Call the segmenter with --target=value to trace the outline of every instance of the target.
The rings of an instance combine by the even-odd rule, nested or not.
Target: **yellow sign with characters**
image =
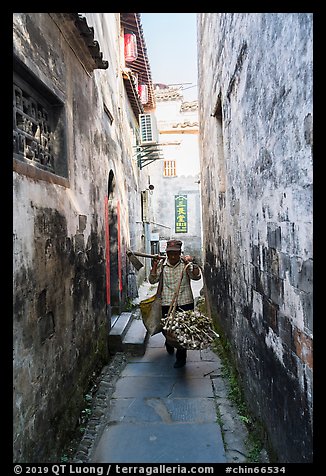
[[[175,198],[175,233],[187,233],[188,231],[187,212],[187,195],[176,195]]]

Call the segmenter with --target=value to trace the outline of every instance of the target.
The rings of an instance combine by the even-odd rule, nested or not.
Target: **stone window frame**
[[[14,171],[20,174],[28,176],[36,180],[41,180],[69,187],[68,170],[68,159],[66,143],[65,108],[64,104],[53,91],[48,88],[30,69],[19,60],[14,58],[13,79],[13,92],[14,96],[13,107],[13,132],[14,136],[13,153],[13,167]],[[37,118],[29,116],[21,112],[21,106],[16,104],[15,93],[20,90],[22,91],[26,101],[38,106],[40,111],[48,115],[48,123],[52,141],[51,145],[52,149],[53,162],[50,166],[35,159],[32,149],[41,148],[41,143],[34,137],[20,129],[16,121],[17,116],[22,117],[34,124],[31,127],[35,133],[37,126]],[[27,138],[28,147],[30,158],[26,154],[26,147],[24,147],[24,153],[19,153],[19,147],[18,142],[24,134]]]

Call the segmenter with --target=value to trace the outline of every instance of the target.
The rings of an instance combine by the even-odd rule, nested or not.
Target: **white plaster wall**
[[[185,121],[198,122],[198,111],[180,112],[182,100],[157,100],[156,116],[159,130],[159,142],[165,159],[156,161],[144,168],[150,178],[150,183],[155,186],[151,198],[152,215],[153,221],[152,230],[160,233],[160,239],[177,238],[184,242],[184,250],[194,254],[201,259],[201,227],[200,194],[199,174],[200,170],[198,138],[198,129],[193,133],[187,133],[187,129],[178,133],[163,133],[163,131],[171,128],[171,124],[181,123]],[[174,197],[179,194],[187,194],[188,200],[188,233],[175,233],[175,204]],[[176,160],[177,177],[163,177],[164,160]]]

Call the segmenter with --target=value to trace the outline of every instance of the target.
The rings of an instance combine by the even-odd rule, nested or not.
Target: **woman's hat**
[[[180,251],[181,253],[182,241],[178,240],[169,240],[168,242],[167,240],[166,251],[166,252],[173,251]]]

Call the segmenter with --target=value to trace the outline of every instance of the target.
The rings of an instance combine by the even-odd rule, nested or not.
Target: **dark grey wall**
[[[216,320],[229,341],[238,368],[249,407],[265,428],[271,445],[281,462],[312,462],[312,271],[313,267],[312,222],[312,15],[307,13],[204,13],[198,15],[199,69],[199,102],[201,173],[205,272],[212,307]]]
[[[110,313],[107,304],[107,249],[111,254],[111,304],[121,308],[128,296],[134,297],[135,288],[127,285],[127,274],[132,265],[124,258],[130,235],[141,236],[140,225],[129,221],[129,189],[133,191],[133,217],[140,214],[140,195],[137,191],[138,177],[131,160],[130,124],[135,120],[126,100],[122,76],[117,81],[116,70],[120,71],[120,56],[117,47],[120,31],[118,14],[96,14],[93,25],[102,24],[104,29],[94,30],[103,52],[103,59],[110,58],[109,70],[91,70],[86,67],[91,57],[84,57],[76,48],[83,43],[71,33],[72,24],[66,23],[61,14],[37,13],[16,13],[13,18],[14,52],[19,62],[26,67],[18,72],[24,78],[31,74],[30,86],[60,104],[61,118],[65,125],[60,131],[63,136],[66,170],[63,178],[14,158],[14,227],[14,343],[14,462],[57,462],[60,451],[74,431],[81,409],[85,408],[84,394],[92,382],[92,377],[108,360],[108,334],[110,326]],[[117,253],[118,227],[117,215],[120,211],[120,232],[122,289],[120,293]],[[114,120],[110,125],[104,109],[104,102]],[[109,190],[109,177],[114,177],[114,190]],[[106,230],[110,229],[111,243]],[[109,31],[110,37],[102,38]]]

